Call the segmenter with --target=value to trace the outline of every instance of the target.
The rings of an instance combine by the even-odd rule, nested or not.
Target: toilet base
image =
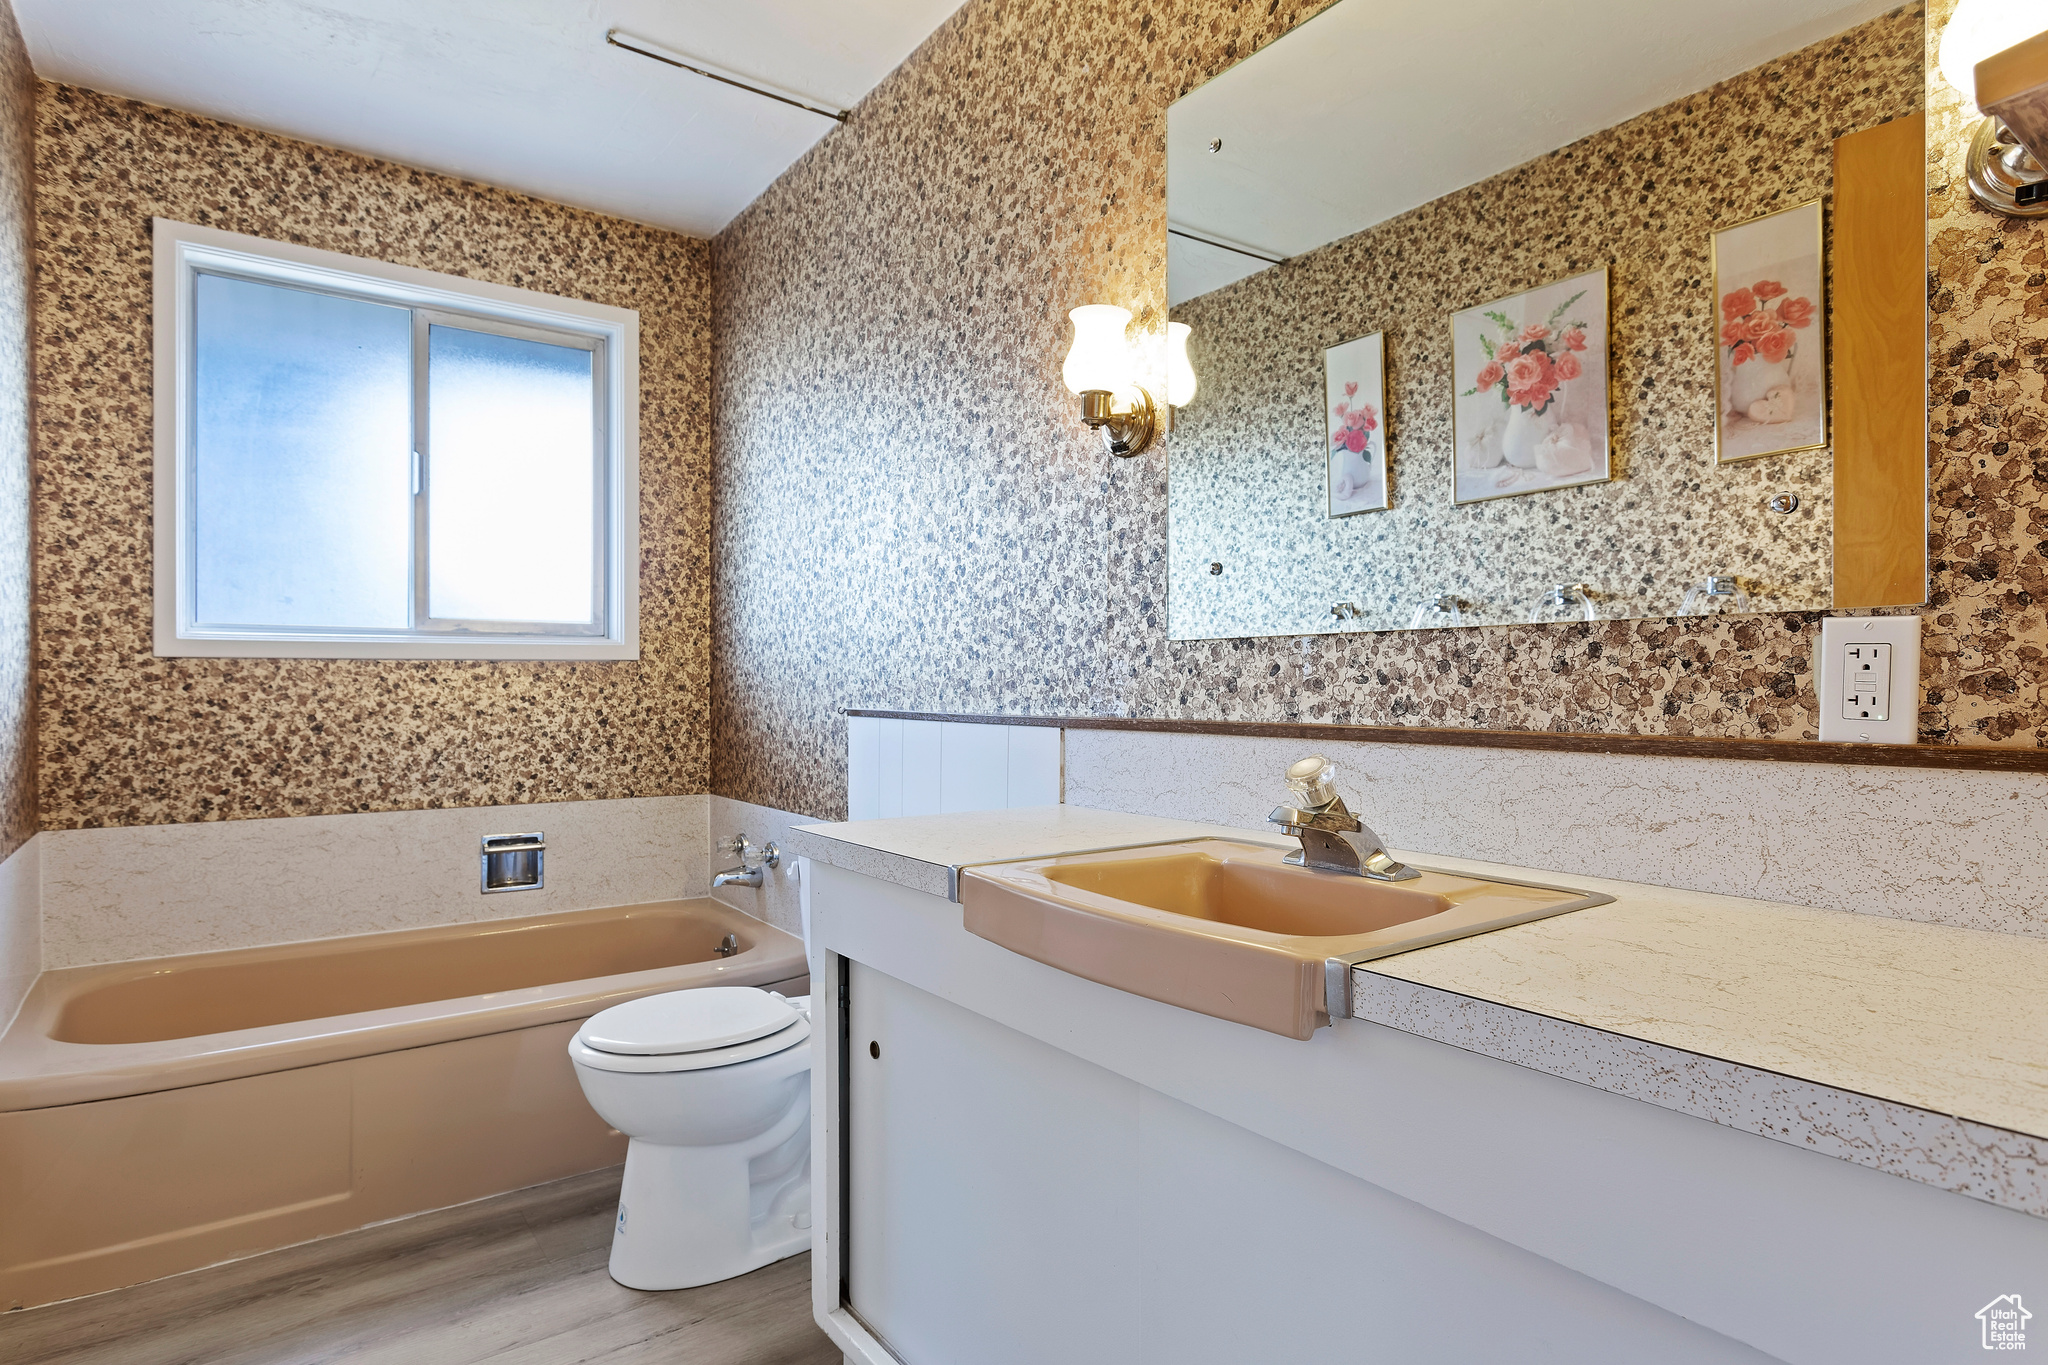
[[[747,1142],[711,1147],[665,1146],[634,1140],[629,1146],[608,1269],[614,1281],[637,1290],[668,1290],[693,1287],[732,1278],[808,1250],[811,1246],[808,1105],[799,1105],[773,1132]]]

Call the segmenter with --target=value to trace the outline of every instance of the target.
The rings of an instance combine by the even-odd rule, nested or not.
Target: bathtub
[[[709,899],[699,899],[385,933],[43,972],[0,1042],[0,1311],[74,1297],[621,1162],[626,1141],[588,1110],[566,1055],[567,1040],[589,1014],[640,995],[707,985],[757,985],[797,995],[808,989],[802,941]]]

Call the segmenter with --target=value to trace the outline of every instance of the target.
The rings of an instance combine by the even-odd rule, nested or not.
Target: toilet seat
[[[617,1073],[663,1073],[729,1066],[782,1052],[805,1041],[811,1033],[807,1014],[782,996],[752,987],[704,987],[645,997],[603,1010],[586,1021],[570,1043],[569,1052],[576,1065]]]
[[[791,1025],[778,1033],[729,1048],[664,1055],[607,1053],[584,1045],[579,1037],[571,1042],[569,1051],[574,1064],[596,1070],[620,1073],[663,1073],[706,1069],[738,1064],[783,1052],[807,1040],[811,1032],[808,1020],[798,1017]]]
[[[796,1019],[798,1011],[782,996],[754,987],[701,987],[647,996],[605,1009],[588,1019],[578,1035],[585,1045],[603,1052],[630,1055],[665,1055],[703,1051],[737,1045],[781,1031]]]

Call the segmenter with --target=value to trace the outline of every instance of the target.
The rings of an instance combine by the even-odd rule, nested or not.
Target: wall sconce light
[[[1157,422],[1153,396],[1132,379],[1130,357],[1124,334],[1132,314],[1114,305],[1083,305],[1068,314],[1074,326],[1074,340],[1061,370],[1065,384],[1081,401],[1081,419],[1087,426],[1100,430],[1110,455],[1131,458],[1147,448],[1156,434]]]
[[[1972,100],[1985,117],[1977,124],[1966,163],[1968,182],[1974,198],[1987,209],[2015,217],[2048,217],[2048,106],[2048,31],[2044,31],[2040,0],[1961,0],[1942,36],[1938,61],[1944,78]]]
[[[1168,322],[1167,390],[1169,406],[1175,408],[1186,406],[1197,394],[1198,380],[1188,356],[1187,347],[1191,329],[1189,324],[1178,322]]]

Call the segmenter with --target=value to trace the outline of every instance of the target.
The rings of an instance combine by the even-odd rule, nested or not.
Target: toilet
[[[728,1279],[807,1250],[810,1245],[809,1002],[750,987],[706,987],[645,997],[604,1010],[587,1020],[568,1045],[577,1078],[596,1113],[630,1139],[609,1264],[611,1277],[630,1288],[649,1290],[681,1289]]]

